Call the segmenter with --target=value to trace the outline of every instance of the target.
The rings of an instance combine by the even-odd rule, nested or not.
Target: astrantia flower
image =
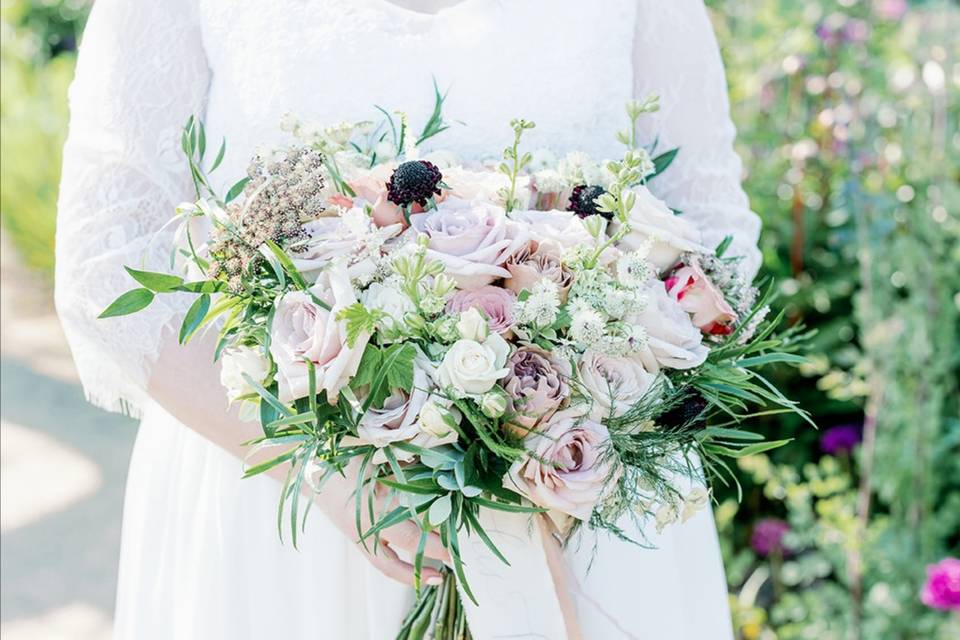
[[[617,262],[617,278],[620,284],[627,288],[636,289],[645,286],[656,274],[654,268],[647,259],[648,251],[647,246],[635,251],[624,253]]]
[[[556,319],[561,304],[559,288],[555,282],[547,279],[542,279],[535,284],[529,297],[516,305],[516,315],[517,323],[528,325],[538,328],[543,328],[552,324]]]
[[[921,593],[921,599],[924,604],[935,609],[944,610],[960,611],[960,559],[948,557],[933,565],[927,566],[927,578]]]
[[[789,524],[782,520],[774,518],[760,519],[755,525],[750,540],[751,547],[757,554],[765,557],[775,553],[784,554],[790,550],[783,544],[783,538],[790,530]]]
[[[603,337],[606,326],[606,322],[602,315],[595,310],[590,308],[582,307],[577,309],[573,312],[569,332],[571,337],[578,342],[587,346],[593,345]]]

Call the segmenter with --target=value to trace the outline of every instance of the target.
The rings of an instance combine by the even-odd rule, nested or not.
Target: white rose
[[[403,319],[405,315],[416,311],[416,307],[409,297],[397,287],[387,286],[378,282],[374,282],[361,295],[361,301],[367,309],[378,309],[387,315],[382,321],[383,326],[389,329],[401,329],[405,324]]]
[[[501,206],[505,204],[502,193],[510,188],[510,178],[497,171],[488,170],[476,171],[465,169],[461,166],[450,166],[443,170],[443,182],[449,186],[448,192],[452,197],[467,200],[477,199],[493,203]],[[528,176],[519,176],[517,180],[515,195],[521,202],[521,208],[529,207],[532,197],[532,193]]]
[[[381,227],[375,226],[362,208],[353,207],[338,217],[326,217],[308,222],[303,227],[308,237],[290,255],[292,261],[307,281],[314,281],[333,260],[347,260],[349,276],[354,279],[369,278],[375,273],[383,244],[401,232],[403,225],[397,224]]]
[[[452,433],[456,433],[450,424],[455,418],[451,411],[441,406],[435,400],[430,400],[421,407],[419,414],[419,427],[422,432],[430,437],[439,438],[445,438]]]
[[[345,266],[338,261],[325,270],[311,290],[312,295],[329,305],[329,310],[319,306],[307,292],[297,291],[285,294],[278,300],[272,324],[270,351],[278,370],[279,397],[284,402],[307,396],[309,392],[309,371],[304,358],[309,358],[314,364],[318,392],[326,391],[327,400],[333,405],[337,402],[339,392],[356,373],[370,335],[362,333],[352,345],[348,345],[345,322],[336,320],[337,313],[358,301]]]
[[[618,247],[625,251],[636,251],[651,244],[647,259],[661,272],[675,265],[679,260],[680,255],[685,252],[710,252],[702,243],[700,230],[681,216],[675,215],[664,202],[655,197],[645,186],[640,185],[631,189],[637,200],[629,214],[630,232],[618,243]],[[619,225],[615,223],[612,229],[617,230]]]
[[[242,397],[257,393],[244,377],[244,373],[257,383],[262,383],[268,374],[270,367],[269,360],[261,354],[259,350],[251,347],[236,347],[225,350],[221,358],[220,381],[227,391],[228,400],[232,403]],[[246,421],[256,418],[256,403],[250,402],[244,402],[240,408],[240,418]]]
[[[608,356],[589,350],[583,354],[578,366],[581,383],[594,401],[590,417],[598,421],[610,417],[618,417],[627,412],[646,395],[656,379],[656,375],[647,371],[638,358]]]
[[[476,307],[471,307],[460,314],[459,320],[457,324],[457,328],[461,338],[478,342],[483,342],[489,334],[489,327],[488,322],[481,312]]]
[[[510,372],[504,367],[510,350],[509,344],[498,334],[490,334],[483,343],[462,339],[454,343],[445,355],[438,369],[438,381],[442,387],[449,387],[462,396],[478,396],[490,390],[498,380]]]
[[[692,322],[690,317],[677,302],[668,295],[662,282],[655,281],[650,283],[646,289],[647,304],[642,313],[635,314],[629,317],[629,322],[644,328],[647,333],[647,346],[639,355],[646,369],[653,373],[658,373],[661,367],[676,369],[690,369],[701,365],[706,359],[710,349],[702,343],[702,333]]]

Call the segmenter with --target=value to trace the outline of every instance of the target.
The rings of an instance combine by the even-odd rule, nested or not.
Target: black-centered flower
[[[442,178],[442,174],[433,163],[423,160],[404,162],[397,167],[386,186],[388,191],[387,197],[390,202],[400,206],[408,206],[414,203],[425,206],[430,198],[441,193],[438,186]]]
[[[707,400],[697,391],[685,398],[677,405],[665,412],[658,420],[667,428],[676,428],[699,429],[706,426],[706,419],[703,414],[708,405]]]
[[[601,212],[595,200],[606,191],[600,186],[577,185],[573,190],[569,200],[569,204],[567,210],[576,213],[579,217],[584,218],[593,215],[599,215],[607,219],[612,219],[612,214],[608,212]]]

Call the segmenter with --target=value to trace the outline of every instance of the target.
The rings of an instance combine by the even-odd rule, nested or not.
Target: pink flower
[[[482,311],[487,320],[490,331],[506,336],[510,334],[513,323],[513,313],[516,300],[516,296],[512,291],[491,285],[486,285],[476,289],[458,291],[447,301],[446,312],[452,315],[458,314],[471,308],[475,308]]]
[[[510,423],[519,427],[513,431],[524,437],[538,424],[549,418],[558,409],[569,394],[569,388],[566,381],[570,376],[570,367],[565,362],[557,360],[545,350],[532,346],[526,346],[518,349],[507,361],[508,374],[502,380],[509,399],[508,414]]]
[[[401,207],[387,200],[387,182],[396,166],[392,162],[387,164],[379,165],[355,178],[348,180],[348,185],[355,192],[356,197],[372,207],[371,217],[376,225],[380,227],[385,227],[395,224],[401,224],[406,228],[406,224]],[[423,210],[416,203],[413,208],[415,212]]]
[[[610,450],[609,433],[604,425],[583,416],[580,410],[568,409],[554,414],[542,431],[531,432],[523,442],[530,455],[512,464],[504,483],[506,487],[518,491],[536,505],[554,510],[581,520],[588,520],[594,508],[603,496],[608,483],[613,484],[619,474],[619,468],[615,466]]]
[[[482,201],[468,201],[450,198],[438,205],[436,210],[411,216],[411,223],[416,232],[428,236],[428,255],[444,264],[446,274],[454,279],[460,289],[472,289],[488,284],[499,278],[509,277],[510,273],[504,266],[506,260],[526,242],[522,229],[507,219],[503,209]]]
[[[534,285],[542,279],[546,279],[556,284],[562,301],[566,299],[566,295],[572,283],[572,274],[564,268],[559,257],[549,252],[538,252],[538,243],[532,240],[528,245],[509,258],[505,266],[511,275],[504,283],[509,289],[518,294],[524,290],[532,290]]]
[[[924,604],[932,608],[950,611],[960,611],[960,559],[947,556],[938,563],[927,566],[927,578],[921,593],[921,599]]]
[[[344,308],[357,302],[357,298],[344,265],[334,264],[322,274],[310,291],[315,297],[329,305],[329,311],[315,303],[308,292],[300,291],[287,293],[278,300],[271,328],[270,352],[276,364],[280,399],[285,402],[307,396],[309,392],[309,373],[305,358],[315,363],[317,391],[326,391],[327,399],[332,405],[337,402],[339,392],[356,373],[370,335],[362,333],[353,345],[347,345],[345,323],[336,320],[336,315]]]
[[[696,259],[691,259],[687,265],[682,265],[665,282],[668,294],[688,313],[692,315],[693,324],[708,334],[726,335],[732,331],[731,325],[737,318],[736,313],[726,300],[722,292],[709,280]]]

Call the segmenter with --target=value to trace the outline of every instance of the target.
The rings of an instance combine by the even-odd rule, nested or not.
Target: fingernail
[[[444,580],[439,576],[435,576],[427,579],[426,583],[430,586],[440,586]]]

